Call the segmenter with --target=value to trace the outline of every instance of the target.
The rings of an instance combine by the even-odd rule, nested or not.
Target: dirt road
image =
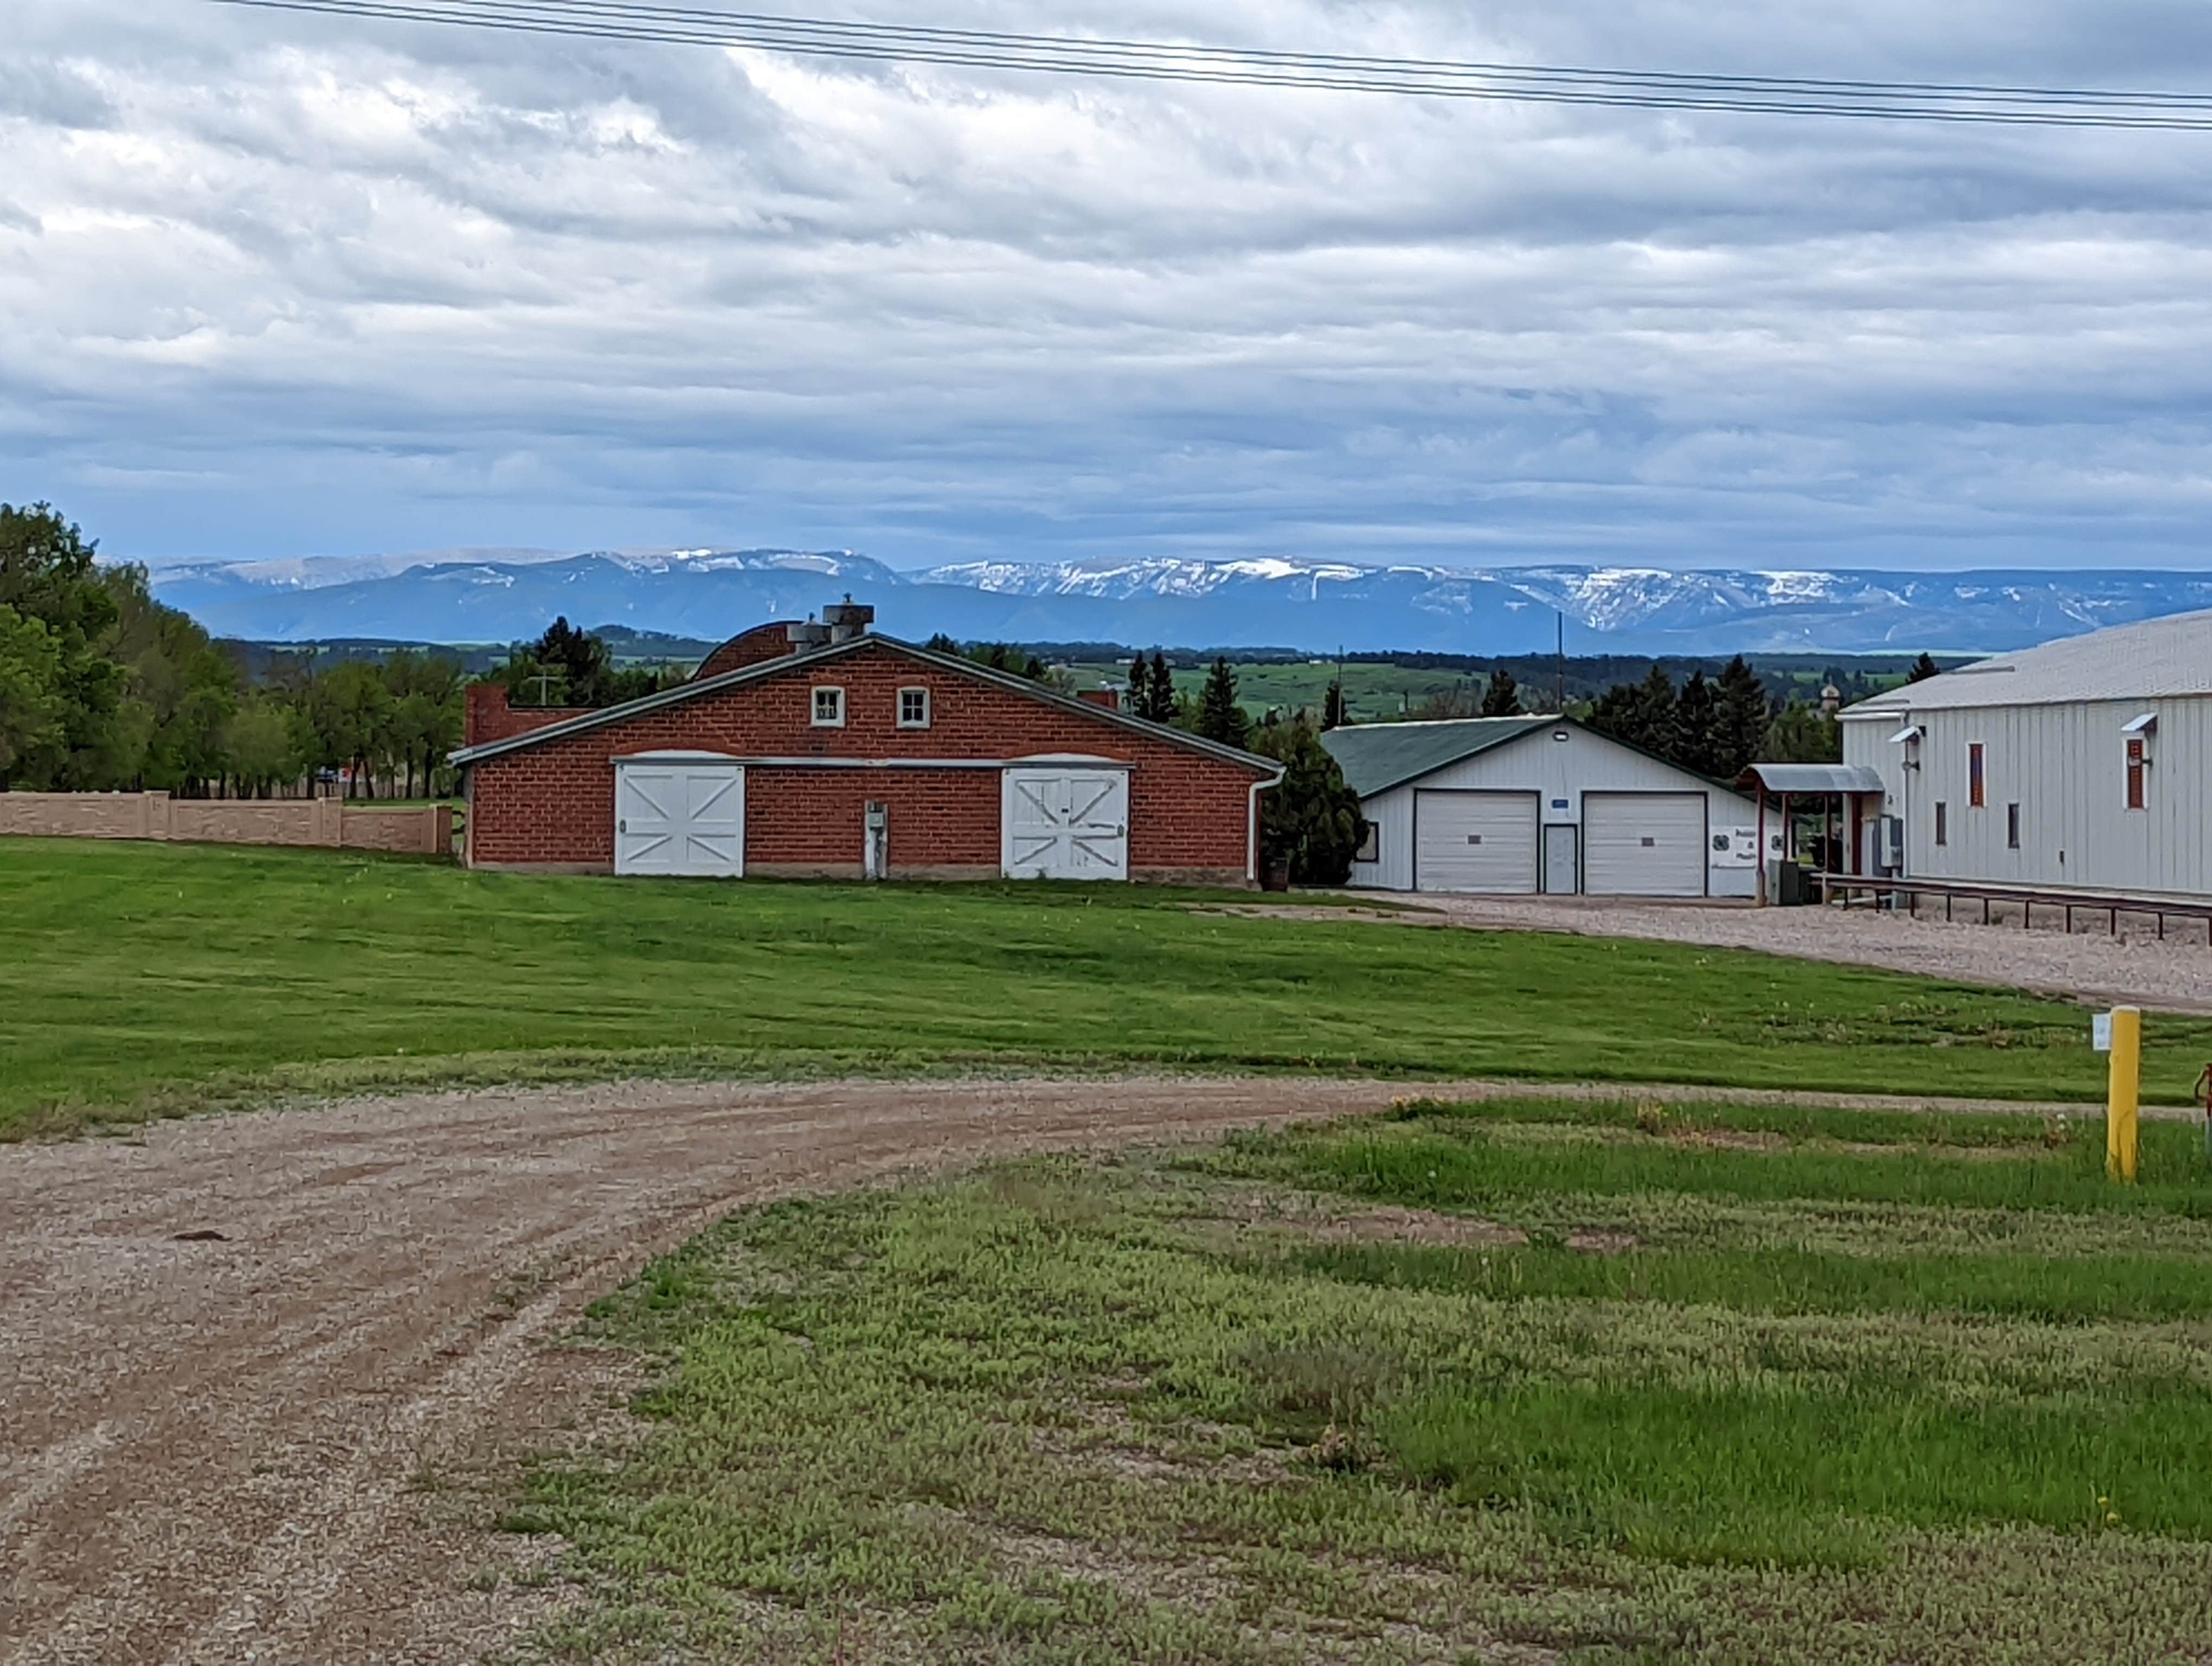
[[[1193,1136],[1232,1126],[1384,1106],[1405,1085],[1295,1079],[1158,1079],[744,1086],[646,1085],[428,1097],[161,1124],[137,1140],[0,1148],[0,1660],[24,1661],[464,1660],[505,1639],[538,1610],[471,1579],[495,1553],[477,1527],[449,1519],[422,1481],[538,1440],[611,1386],[573,1353],[541,1347],[641,1262],[742,1202],[1009,1151]],[[1496,1084],[1428,1091],[1496,1093]]]

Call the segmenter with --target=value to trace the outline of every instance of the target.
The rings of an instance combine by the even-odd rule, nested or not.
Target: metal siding
[[[1420,788],[1414,796],[1415,884],[1419,890],[1486,894],[1532,895],[1536,893],[1540,806],[1534,793],[1510,791]]]
[[[1580,824],[1583,793],[1589,791],[1700,792],[1707,797],[1710,827],[1755,827],[1758,808],[1751,799],[1707,785],[1697,777],[1583,729],[1539,727],[1524,738],[1442,769],[1414,783],[1401,786],[1363,801],[1362,814],[1377,825],[1377,861],[1354,865],[1351,883],[1356,886],[1408,891],[1414,885],[1413,831],[1415,790],[1465,789],[1536,793],[1540,822]],[[1549,738],[1562,731],[1570,736],[1564,743]],[[1552,807],[1559,799],[1566,801],[1565,810]]]
[[[2206,759],[2212,746],[2212,697],[2196,697],[1922,710],[1844,725],[1845,760],[1876,768],[1887,787],[1887,808],[1906,819],[1908,877],[2196,896],[2212,895],[2212,849],[2202,812]],[[2145,711],[2157,714],[2144,811],[2126,809],[2123,724]],[[1966,747],[1978,739],[1988,745],[1987,807],[1978,811],[1967,806]],[[1887,745],[1887,736],[1909,721],[1924,729],[1917,770],[1904,769],[1904,748]],[[2006,845],[2006,805],[2021,804],[2022,848],[2015,852]],[[1949,803],[1950,842],[1942,848],[1933,843],[1934,805]]]
[[[1708,808],[1704,793],[1594,793],[1584,795],[1583,888],[1590,896],[1698,897],[1706,894],[1709,856],[1707,843]]]
[[[1371,863],[1355,861],[1349,883],[1355,887],[1408,891],[1413,886],[1413,789],[1403,786],[1362,801],[1362,816],[1376,825],[1377,860]]]

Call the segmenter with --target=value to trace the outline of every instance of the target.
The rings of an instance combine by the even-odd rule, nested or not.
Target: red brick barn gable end
[[[610,871],[613,862],[615,758],[653,751],[706,751],[744,757],[808,759],[796,765],[749,763],[746,771],[746,863],[748,873],[858,877],[861,868],[864,806],[872,800],[888,806],[891,873],[911,877],[987,877],[1000,872],[1001,773],[994,768],[866,769],[811,766],[812,758],[993,761],[1066,752],[1110,757],[1131,763],[1129,859],[1132,877],[1244,884],[1255,771],[1112,721],[913,657],[886,643],[872,641],[848,652],[478,762],[473,767],[470,859],[476,864]],[[899,690],[916,687],[930,690],[931,727],[902,730],[896,721]],[[845,690],[843,727],[813,726],[813,690],[824,685]]]

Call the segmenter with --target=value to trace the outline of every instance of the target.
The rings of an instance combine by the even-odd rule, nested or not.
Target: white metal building
[[[1505,894],[1588,894],[1690,897],[1754,894],[1758,809],[1750,799],[1565,718],[1520,717],[1352,726],[1328,731],[1322,739],[1361,801],[1368,833],[1352,869],[1352,885],[1380,889]]]
[[[1902,835],[1897,848],[1877,854],[1878,819],[1865,823],[1863,872],[1898,872],[1900,878],[2195,897],[2212,896],[2212,831],[2206,825],[2208,765],[2212,765],[2212,611],[2113,628],[1979,662],[1858,703],[1842,713],[1844,760],[1881,776],[1884,815]]]

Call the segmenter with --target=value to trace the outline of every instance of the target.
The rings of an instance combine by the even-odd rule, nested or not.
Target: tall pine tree
[[[1250,732],[1249,721],[1238,701],[1237,680],[1224,657],[1217,657],[1199,698],[1193,727],[1203,738],[1241,749],[1248,746]]]
[[[1941,675],[1940,669],[1929,654],[1923,650],[1907,672],[1907,683],[1917,683]]]
[[[1684,684],[1674,704],[1678,748],[1673,757],[1683,768],[1713,778],[1722,775],[1725,762],[1718,742],[1717,727],[1718,705],[1711,685],[1707,682],[1701,669],[1696,669]]]
[[[1717,683],[1717,710],[1714,726],[1716,775],[1731,780],[1750,763],[1758,760],[1772,714],[1764,685],[1739,654],[1727,665]]]
[[[1681,743],[1676,690],[1663,667],[1656,662],[1637,690],[1637,713],[1641,735],[1637,743],[1661,757],[1672,760],[1678,758]]]
[[[1345,698],[1340,678],[1330,680],[1325,693],[1322,727],[1324,732],[1343,726],[1347,721]]]
[[[1480,702],[1480,715],[1486,718],[1517,716],[1524,714],[1516,684],[1510,671],[1499,666],[1492,670]]]
[[[1137,714],[1152,721],[1163,724],[1173,723],[1177,714],[1177,702],[1173,675],[1161,652],[1155,650],[1150,659],[1146,705]]]

